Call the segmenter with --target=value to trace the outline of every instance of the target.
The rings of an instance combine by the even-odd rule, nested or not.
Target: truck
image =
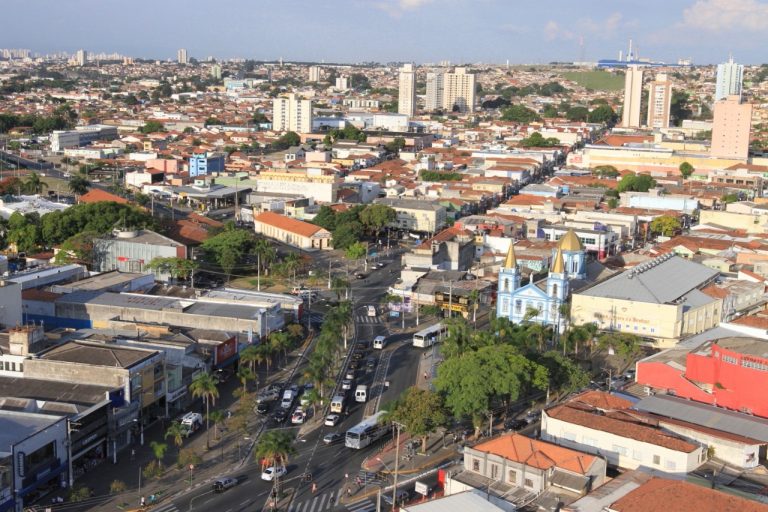
[[[193,433],[201,428],[203,424],[203,418],[201,414],[193,412],[189,412],[184,415],[181,420],[180,424],[186,438],[188,437]]]

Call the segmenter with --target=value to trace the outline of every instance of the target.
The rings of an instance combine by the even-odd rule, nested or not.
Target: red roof
[[[498,455],[508,460],[523,463],[529,466],[544,470],[554,467],[565,469],[580,474],[586,474],[596,457],[588,454],[546,442],[529,438],[519,434],[505,435],[477,445],[473,448],[479,451]]]
[[[254,218],[254,222],[259,222],[306,237],[310,237],[314,235],[319,231],[323,230],[322,227],[272,212],[262,212]]]
[[[123,204],[128,204],[129,202],[127,199],[97,188],[93,188],[85,194],[80,196],[79,201],[81,203],[90,203],[105,202],[105,201]]]

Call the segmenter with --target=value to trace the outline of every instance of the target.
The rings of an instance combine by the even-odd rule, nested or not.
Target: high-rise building
[[[622,127],[632,128],[636,128],[640,126],[641,109],[643,78],[643,72],[641,68],[635,65],[631,65],[626,68],[624,100],[622,119]]]
[[[732,56],[728,62],[717,65],[717,73],[715,99],[717,101],[724,99],[729,96],[735,95],[741,97],[742,91],[742,85],[744,66],[740,64],[734,63]]]
[[[320,82],[321,78],[321,67],[319,66],[310,66],[309,69],[309,82]]]
[[[672,85],[666,74],[658,74],[655,80],[650,83],[648,98],[647,127],[654,129],[668,128],[670,124],[670,112],[672,93]]]
[[[75,56],[75,61],[78,66],[83,66],[86,64],[87,60],[87,51],[86,51],[82,49],[78,49]]]
[[[407,63],[400,69],[399,76],[399,86],[398,113],[410,116],[414,116],[416,111],[416,79],[415,68],[413,64]]]
[[[467,72],[467,68],[455,68],[454,73],[446,73],[443,77],[443,109],[446,111],[470,112],[474,111],[476,94],[475,85],[475,75]]]
[[[293,131],[299,133],[311,133],[313,121],[312,104],[310,100],[297,98],[296,94],[289,94],[285,97],[277,98],[273,100],[273,117],[272,122],[274,131]]]
[[[211,68],[210,73],[212,78],[218,80],[220,80],[222,76],[222,70],[221,66],[217,63],[215,63]]]
[[[349,78],[346,76],[342,76],[335,79],[335,88],[338,90],[345,91],[349,89]]]
[[[722,100],[715,102],[710,154],[715,157],[739,159],[748,159],[752,113],[752,103],[742,103],[739,96],[731,95]]]
[[[443,104],[444,76],[442,72],[432,72],[427,73],[426,82],[426,88],[425,111],[432,112],[442,108]]]
[[[182,64],[183,65],[188,64],[188,57],[187,50],[183,48],[177,51],[177,60],[178,64]]]

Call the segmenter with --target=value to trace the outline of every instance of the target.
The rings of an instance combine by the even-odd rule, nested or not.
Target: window
[[[512,484],[515,484],[517,479],[517,472],[514,470],[509,470],[508,473],[508,482]]]
[[[656,465],[660,465],[660,456],[658,455],[653,455],[653,464]]]
[[[612,450],[623,456],[627,456],[628,454],[628,449],[625,447],[618,445],[612,445]]]
[[[642,451],[638,450],[633,450],[633,453],[632,458],[637,461],[642,461],[643,457],[642,456]]]
[[[501,310],[503,315],[505,315],[509,313],[510,299],[506,297],[502,299],[501,307],[502,306]]]
[[[665,469],[674,471],[675,469],[676,471],[676,463],[673,461],[669,460],[665,460]]]
[[[521,314],[522,312],[522,300],[518,300],[515,300],[515,313],[517,314]]]
[[[504,279],[504,292],[509,291],[509,279]]]
[[[558,284],[554,283],[552,289],[552,295],[553,297],[557,297],[558,293]]]
[[[531,479],[527,478],[526,478],[524,483],[525,487],[529,488],[533,488],[533,483]]]
[[[478,472],[480,471],[480,461],[477,459],[473,459],[472,468],[473,471]]]
[[[491,464],[491,474],[490,478],[495,480],[498,479],[499,475],[499,466],[496,464]]]

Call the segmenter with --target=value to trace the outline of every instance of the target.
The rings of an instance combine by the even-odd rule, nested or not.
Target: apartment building
[[[434,202],[414,199],[380,198],[374,201],[375,204],[383,204],[394,209],[397,215],[395,221],[389,226],[396,229],[428,233],[434,233],[444,228],[447,221],[447,215],[446,208]]]
[[[730,158],[744,160],[748,158],[752,115],[753,108],[751,103],[742,103],[739,96],[733,95],[715,102],[710,154],[715,157],[724,158]]]
[[[640,126],[641,105],[641,101],[643,85],[643,72],[642,68],[633,65],[626,68],[622,122],[621,126],[627,128],[636,128]]]
[[[439,72],[427,74],[426,109],[430,111],[441,109],[448,112],[473,112],[476,102],[476,77],[465,68],[455,68],[453,73],[443,73]]]
[[[309,168],[294,170],[274,170],[261,172],[255,186],[254,191],[262,193],[274,193],[296,195],[313,199],[318,202],[327,203],[336,202],[339,188],[339,181],[334,174],[319,168]]]
[[[399,86],[398,109],[398,113],[410,116],[414,116],[416,112],[416,76],[414,64],[407,63],[400,69],[399,76]]]
[[[648,95],[648,103],[647,126],[652,129],[657,129],[668,128],[670,124],[670,113],[672,94],[672,85],[666,74],[658,74],[655,80],[650,83]]]
[[[272,128],[276,131],[291,131],[299,133],[311,133],[313,121],[312,104],[311,100],[301,99],[292,93],[287,95],[287,97],[275,98],[273,101],[273,111]]]

